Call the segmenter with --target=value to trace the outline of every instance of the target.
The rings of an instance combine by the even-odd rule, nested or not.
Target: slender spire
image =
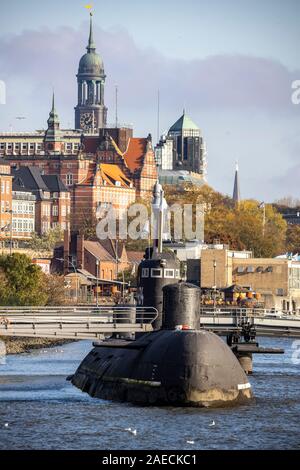
[[[94,13],[90,12],[90,31],[88,44],[87,49],[88,53],[93,52],[96,50],[96,46],[94,42],[93,35],[93,23],[92,18],[93,14]]]
[[[57,112],[55,108],[55,94],[53,90],[52,101],[52,108],[49,114],[49,117],[47,122],[48,124],[48,128],[56,124],[57,125],[59,126],[59,118]]]
[[[234,182],[233,195],[233,199],[237,205],[240,201],[240,193],[239,176],[239,172],[238,163],[236,160],[236,166]]]
[[[52,108],[51,113],[54,114],[56,113],[55,106],[55,94],[53,89],[52,104]]]

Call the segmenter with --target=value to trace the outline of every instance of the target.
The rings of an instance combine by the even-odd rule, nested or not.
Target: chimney
[[[83,269],[84,267],[84,236],[79,234],[77,236],[76,250],[77,254],[77,269]]]

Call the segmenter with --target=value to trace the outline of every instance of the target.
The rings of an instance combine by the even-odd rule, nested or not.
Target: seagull
[[[211,424],[208,425],[210,426],[215,426],[215,422],[214,419]]]
[[[5,423],[4,426],[7,427],[10,425],[7,423]]]
[[[187,440],[186,442],[189,444],[194,444],[194,441],[192,440]]]
[[[125,431],[127,431],[134,435],[135,437],[137,434],[137,433],[136,429],[126,428]]]

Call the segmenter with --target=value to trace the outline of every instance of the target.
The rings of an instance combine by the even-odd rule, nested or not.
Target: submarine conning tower
[[[158,253],[152,258],[142,260],[139,266],[138,279],[138,284],[141,289],[142,287],[143,299],[143,305],[147,307],[148,306],[155,307],[159,313],[153,324],[153,329],[156,330],[160,329],[162,325],[163,299],[163,288],[169,284],[180,281],[180,262],[177,258],[174,253],[170,252],[168,253]]]

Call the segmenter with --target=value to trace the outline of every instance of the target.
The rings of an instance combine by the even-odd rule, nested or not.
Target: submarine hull
[[[240,402],[249,401],[252,397],[251,387],[245,374],[235,356],[223,340],[213,333],[202,330],[161,330],[146,334],[137,340],[122,348],[97,345],[81,363],[71,380],[74,385],[91,396],[97,398],[129,402],[141,405],[187,406],[204,407],[230,406]]]

